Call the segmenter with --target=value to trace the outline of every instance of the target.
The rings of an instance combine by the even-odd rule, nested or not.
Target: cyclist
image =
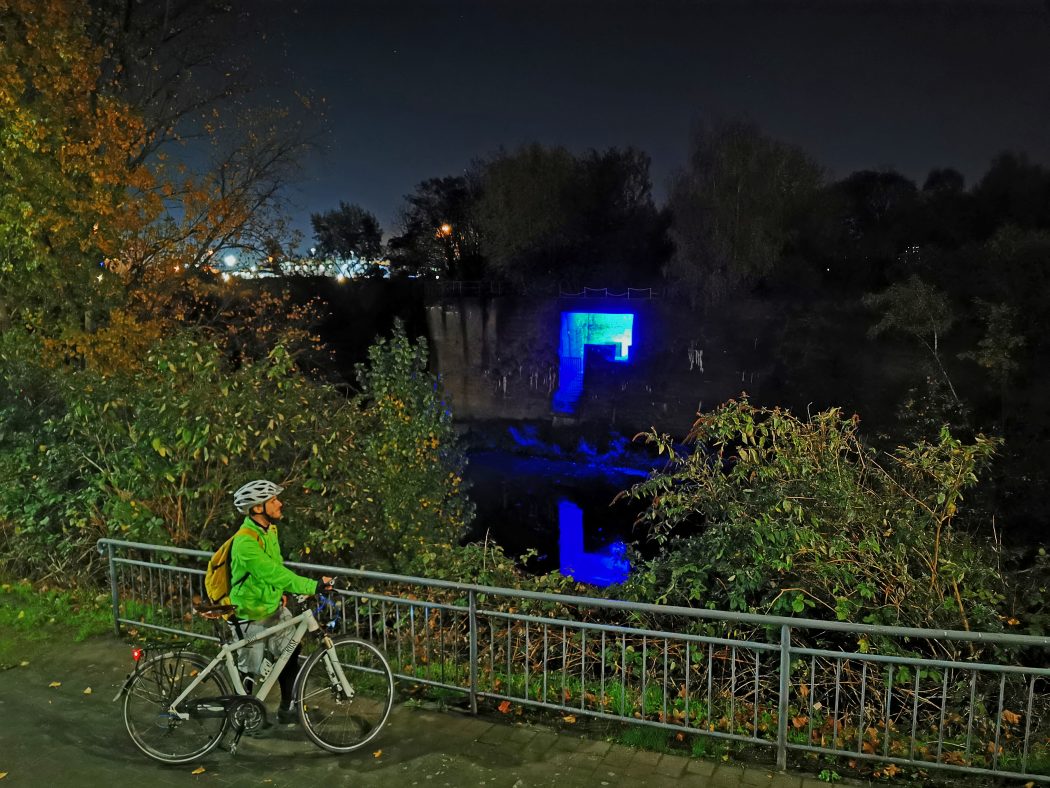
[[[230,592],[230,601],[235,606],[242,625],[246,619],[248,625],[241,630],[245,638],[293,617],[285,605],[287,593],[314,594],[331,589],[332,577],[323,577],[317,581],[298,575],[284,566],[278,538],[277,521],[282,519],[283,504],[278,497],[284,490],[281,486],[266,480],[254,480],[240,487],[234,494],[234,507],[246,517],[240,529],[256,531],[255,535],[242,534],[234,538],[231,549],[230,575],[234,580]],[[275,660],[292,638],[292,627],[243,649],[244,659],[242,668],[254,674],[260,673],[266,651]],[[299,646],[278,677],[281,696],[277,719],[280,724],[297,723],[298,717],[292,706],[294,681],[298,670]]]

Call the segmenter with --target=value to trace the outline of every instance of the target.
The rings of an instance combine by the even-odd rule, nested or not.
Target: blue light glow
[[[621,541],[614,542],[600,552],[585,552],[583,542],[583,510],[576,504],[567,500],[561,500],[558,505],[559,525],[559,569],[562,574],[580,582],[602,587],[623,582],[627,579],[630,567],[626,554],[626,544]]]
[[[572,412],[582,392],[584,373],[584,359],[587,346],[611,348],[612,352],[608,357],[612,361],[623,363],[629,361],[630,349],[633,343],[634,313],[623,313],[562,312],[559,350],[559,384],[554,396],[554,410],[565,413]]]

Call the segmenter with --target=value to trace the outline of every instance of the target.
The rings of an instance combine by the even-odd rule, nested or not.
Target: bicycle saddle
[[[219,619],[228,617],[236,611],[236,607],[232,605],[212,604],[200,603],[193,606],[193,611],[202,617],[208,619]]]

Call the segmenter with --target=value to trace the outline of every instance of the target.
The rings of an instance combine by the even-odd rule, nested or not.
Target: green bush
[[[351,399],[302,375],[284,347],[278,344],[265,359],[230,365],[216,347],[190,331],[181,331],[152,346],[139,363],[105,373],[49,359],[44,349],[32,336],[8,333],[0,350],[5,386],[0,414],[0,474],[26,482],[0,489],[0,526],[12,560],[35,575],[90,569],[94,542],[103,535],[153,543],[213,547],[228,535],[240,517],[233,511],[229,492],[252,478],[269,477],[285,485],[289,508],[281,539],[288,555],[313,547],[343,563],[385,569],[402,568],[425,543],[449,541],[460,533],[472,513],[460,488],[462,463],[448,413],[425,366],[425,343],[410,344],[399,325],[390,340],[380,340],[360,373],[361,391]]]
[[[458,446],[450,412],[442,399],[437,380],[427,372],[427,348],[425,340],[409,341],[399,321],[390,339],[379,338],[369,351],[368,362],[356,368],[360,391],[346,406],[356,424],[344,449],[343,466],[334,472],[322,453],[312,453],[304,481],[305,491],[322,493],[323,512],[318,515],[319,528],[310,534],[307,546],[353,565],[407,572],[418,554],[428,546],[455,543],[473,516],[473,508],[462,490],[463,455]],[[339,495],[331,495],[333,479],[339,486]]]
[[[831,409],[804,421],[783,410],[755,408],[746,401],[731,401],[697,421],[689,437],[690,453],[678,453],[667,437],[650,432],[644,438],[669,456],[668,468],[625,493],[650,503],[641,519],[664,548],[656,558],[639,564],[626,589],[634,598],[723,609],[914,626],[995,628],[1003,589],[989,545],[952,527],[964,490],[976,483],[978,470],[991,458],[996,442],[979,435],[967,445],[943,431],[936,443],[921,442],[881,455],[864,445],[857,434],[858,421]]]

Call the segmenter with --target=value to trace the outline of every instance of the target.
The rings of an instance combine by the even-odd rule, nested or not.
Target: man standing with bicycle
[[[229,596],[242,622],[248,622],[241,635],[249,639],[256,633],[293,617],[284,604],[286,594],[316,594],[331,588],[332,577],[323,577],[317,581],[296,574],[284,566],[278,538],[277,521],[282,519],[283,504],[278,497],[283,491],[283,487],[266,480],[255,480],[244,485],[234,493],[234,507],[246,517],[232,544],[230,568],[231,587]],[[273,661],[290,641],[293,633],[291,627],[243,650],[245,670],[259,676],[267,651]],[[298,669],[299,646],[278,677],[281,699],[276,719],[280,724],[296,723],[299,717],[292,707],[294,682]]]

